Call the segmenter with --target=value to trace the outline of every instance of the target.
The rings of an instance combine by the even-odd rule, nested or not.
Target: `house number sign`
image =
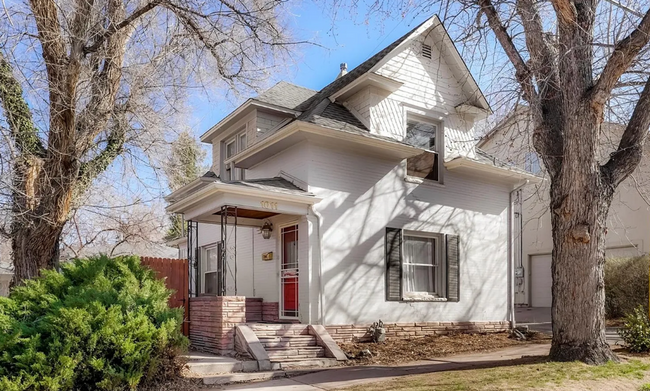
[[[277,202],[265,201],[260,201],[261,207],[267,209],[274,210],[278,210],[278,204]]]

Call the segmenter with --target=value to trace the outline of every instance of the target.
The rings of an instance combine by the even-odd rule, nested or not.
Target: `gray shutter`
[[[446,235],[446,248],[447,280],[447,299],[451,302],[459,302],[460,286],[459,253],[459,235]]]
[[[385,250],[386,252],[385,256],[386,268],[385,278],[386,288],[386,301],[400,301],[402,297],[402,288],[401,284],[402,278],[402,230],[400,229],[387,227],[386,230]]]

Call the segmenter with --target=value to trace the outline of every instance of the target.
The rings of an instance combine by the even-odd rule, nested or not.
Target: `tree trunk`
[[[552,313],[553,337],[550,358],[555,361],[580,361],[590,364],[603,364],[610,360],[617,360],[605,339],[604,273],[606,221],[614,190],[603,181],[598,162],[596,136],[600,123],[596,114],[584,105],[565,128],[564,163],[551,186],[551,204],[553,240],[552,273],[553,279],[552,292],[553,296]]]
[[[33,159],[19,159],[14,163],[13,216],[12,228],[11,232],[14,273],[11,286],[21,285],[25,279],[29,279],[39,276],[41,269],[53,269],[58,267],[60,237],[71,208],[71,202],[74,186],[75,171],[62,173],[61,167],[55,167],[55,163],[46,163],[45,159],[31,158]],[[52,175],[52,171],[59,171],[59,176]]]

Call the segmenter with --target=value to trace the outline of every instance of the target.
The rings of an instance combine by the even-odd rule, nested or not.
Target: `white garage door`
[[[551,265],[551,254],[545,255],[537,255],[531,256],[530,270],[531,270],[530,276],[531,286],[530,290],[531,296],[531,301],[530,303],[532,307],[551,307],[552,301],[551,288],[552,284]]]

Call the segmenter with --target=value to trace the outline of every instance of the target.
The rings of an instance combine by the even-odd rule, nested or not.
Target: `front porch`
[[[318,282],[319,276],[313,275],[314,263],[320,261],[312,252],[312,246],[319,246],[319,236],[312,234],[316,231],[317,219],[310,207],[320,200],[303,189],[307,186],[299,181],[280,177],[237,181],[225,183],[212,176],[205,176],[168,197],[170,212],[182,214],[188,225],[187,240],[187,257],[189,261],[189,276],[190,296],[198,298],[205,296],[244,296],[248,298],[248,315],[250,321],[294,323],[309,323],[318,322],[319,298],[309,284]]]

